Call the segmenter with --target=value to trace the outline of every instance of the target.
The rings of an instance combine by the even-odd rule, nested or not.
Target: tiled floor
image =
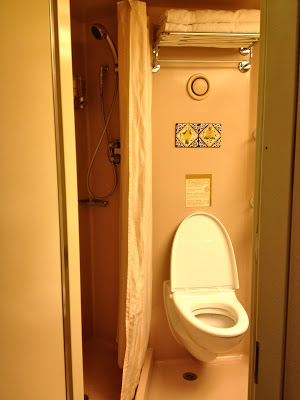
[[[120,398],[122,371],[117,364],[117,351],[116,346],[109,345],[98,339],[94,339],[84,344],[83,349],[84,377],[84,384],[85,394],[89,396],[89,400],[119,400]]]
[[[247,400],[248,380],[248,358],[245,356],[234,356],[221,358],[209,363],[202,363],[192,358],[162,361],[154,362],[147,400],[243,400]],[[193,381],[188,381],[182,378],[183,372],[193,372],[197,374],[197,379]]]

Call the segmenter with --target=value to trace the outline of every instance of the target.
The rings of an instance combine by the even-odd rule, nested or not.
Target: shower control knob
[[[121,158],[119,154],[114,154],[114,155],[110,157],[111,162],[115,163],[114,164],[114,165],[119,166],[120,164],[120,160]]]
[[[115,140],[109,143],[109,147],[112,148],[120,148],[120,140],[116,139],[118,140]]]

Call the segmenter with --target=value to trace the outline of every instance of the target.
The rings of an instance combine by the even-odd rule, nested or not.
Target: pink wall
[[[84,341],[92,336],[92,292],[91,269],[91,259],[90,244],[91,240],[90,229],[90,221],[91,213],[89,208],[79,208],[79,223],[80,245],[81,282],[81,296],[82,318],[82,332]],[[86,134],[87,130],[87,108],[83,109],[75,109],[75,121],[76,139],[77,161],[78,195],[79,199],[87,198],[85,179],[86,179],[88,151],[89,151],[89,139]],[[73,75],[86,77],[86,50],[85,42],[86,40],[84,23],[73,19],[71,27],[72,32],[72,47],[73,69]]]
[[[108,340],[115,340],[117,328],[118,286],[118,277],[119,267],[118,262],[119,238],[118,234],[119,220],[119,183],[116,191],[109,201],[108,208],[92,208],[91,228],[92,240],[91,244],[93,284],[93,321],[94,335]],[[91,22],[86,24],[88,70],[88,112],[89,118],[88,133],[91,142],[90,153],[90,158],[96,146],[103,128],[99,92],[99,76],[100,66],[104,64],[109,65],[109,71],[104,86],[105,111],[107,116],[112,99],[115,82],[114,64],[108,44],[104,40],[100,41],[96,40],[90,32],[91,25],[95,22],[99,22],[106,27],[115,43],[117,38],[116,15],[103,17],[101,14]],[[96,159],[91,177],[91,185],[95,192],[101,196],[111,190],[113,180],[113,176],[110,162],[107,159],[107,148],[103,141]],[[108,130],[110,140],[119,138],[119,111],[117,99],[116,103]],[[119,171],[117,167],[117,176]]]

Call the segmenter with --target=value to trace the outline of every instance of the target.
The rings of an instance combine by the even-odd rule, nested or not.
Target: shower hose
[[[100,83],[100,99],[102,116],[104,128],[98,142],[89,165],[87,175],[87,187],[89,195],[94,199],[99,200],[103,200],[104,201],[112,196],[115,191],[117,182],[116,173],[116,167],[114,163],[114,160],[110,157],[109,152],[109,140],[107,131],[108,127],[112,114],[115,105],[118,89],[118,75],[116,75],[116,80],[114,92],[112,101],[107,118],[107,120],[105,116],[104,105],[104,99],[102,83]],[[91,189],[90,184],[90,177],[91,173],[94,163],[96,157],[104,136],[107,144],[108,158],[110,162],[113,172],[113,184],[112,188],[109,193],[101,196],[96,195]]]

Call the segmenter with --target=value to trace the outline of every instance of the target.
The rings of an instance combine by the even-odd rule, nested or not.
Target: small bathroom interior
[[[152,241],[152,302],[150,334],[148,347],[153,350],[152,367],[148,379],[146,400],[185,399],[215,400],[219,399],[246,400],[248,395],[250,328],[246,330],[243,339],[231,350],[208,362],[200,361],[175,339],[169,326],[164,303],[163,284],[170,279],[170,260],[174,235],[180,223],[192,213],[208,213],[220,220],[231,240],[236,260],[239,285],[235,295],[250,319],[251,311],[252,249],[253,209],[259,52],[259,42],[254,47],[250,71],[240,72],[237,62],[225,62],[244,59],[237,48],[211,47],[170,47],[161,49],[161,58],[211,60],[204,63],[162,63],[160,70],[152,74],[152,213],[153,232]],[[118,80],[115,68],[118,46],[117,2],[110,0],[71,0],[71,31],[77,163],[81,280],[82,331],[85,396],[91,400],[116,400],[120,398],[123,371],[118,364],[118,347],[117,343],[119,302],[120,264],[120,172],[122,167],[120,131]],[[260,9],[260,0],[160,0],[147,0],[147,13],[153,37],[160,17],[167,9],[204,9],[234,11],[240,9]],[[190,146],[191,138],[186,136],[184,143],[180,142],[180,130],[187,124],[195,130],[201,126],[210,126],[217,135],[215,146]],[[210,181],[209,203],[193,203],[188,190],[188,179],[200,177]],[[190,78],[197,74],[205,75],[209,90],[201,101],[192,97],[187,89]],[[109,40],[96,40],[100,25],[109,33]]]

